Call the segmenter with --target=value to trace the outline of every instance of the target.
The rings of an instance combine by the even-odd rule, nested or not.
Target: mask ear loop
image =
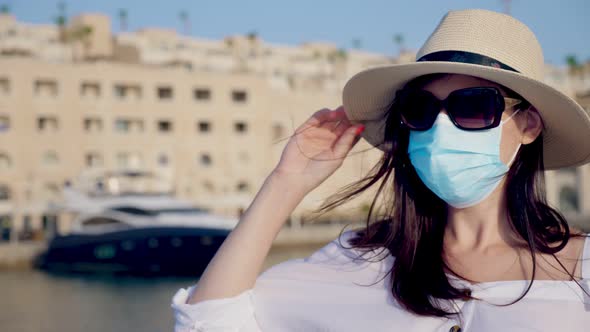
[[[519,144],[512,156],[508,163],[509,168],[511,166],[519,151],[522,144],[523,143],[519,143]]]
[[[500,124],[502,125],[507,122],[514,116],[522,110],[520,109],[518,109],[506,119],[501,121]]]
[[[508,168],[509,167],[511,166],[519,151],[522,144],[520,141],[519,144],[512,156],[507,164]],[[519,112],[521,111],[521,109],[517,109],[515,112],[506,119],[502,121],[501,122],[502,125],[508,121],[515,115]],[[530,107],[525,110],[527,110],[531,107],[529,106]],[[528,112],[527,115],[528,117]]]

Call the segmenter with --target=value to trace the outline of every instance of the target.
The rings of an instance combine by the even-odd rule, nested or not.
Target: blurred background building
[[[93,13],[78,15],[69,21],[57,20],[56,24],[39,25],[20,22],[7,13],[0,16],[0,228],[12,230],[12,236],[4,236],[4,241],[28,238],[25,234],[41,236],[47,231],[68,232],[69,220],[53,207],[60,204],[62,188],[82,173],[107,170],[148,170],[165,179],[175,194],[221,214],[238,216],[246,209],[264,180],[278,161],[285,143],[296,127],[316,111],[325,107],[334,108],[340,105],[342,87],[350,77],[361,70],[374,66],[414,61],[415,52],[403,49],[396,57],[350,49],[342,49],[328,42],[312,42],[294,46],[266,43],[254,33],[228,36],[222,40],[211,40],[185,36],[173,30],[153,28],[113,35],[109,16]],[[576,224],[590,217],[590,166],[547,172],[548,200]],[[340,170],[306,198],[293,213],[292,222],[299,223],[307,213],[339,188],[362,177],[380,157],[381,153],[361,140]],[[576,64],[564,68],[547,65],[546,82],[574,98],[586,108],[590,108],[590,63]],[[335,211],[326,218],[350,221],[362,217],[374,191],[369,191],[357,201]]]

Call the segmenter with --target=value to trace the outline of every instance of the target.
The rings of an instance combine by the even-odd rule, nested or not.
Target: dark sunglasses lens
[[[400,113],[403,121],[409,128],[419,130],[427,129],[431,127],[439,111],[438,101],[430,94],[419,90],[417,91],[411,91],[404,93],[400,99]]]
[[[498,112],[499,104],[498,95],[494,90],[488,89],[465,89],[453,94],[449,99],[449,112],[459,126],[466,129],[480,129],[488,127],[492,125]]]

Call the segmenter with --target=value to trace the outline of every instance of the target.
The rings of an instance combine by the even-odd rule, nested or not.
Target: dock
[[[4,269],[27,269],[31,268],[33,258],[46,249],[46,243],[43,241],[29,241],[23,242],[6,243],[0,244],[0,271]]]

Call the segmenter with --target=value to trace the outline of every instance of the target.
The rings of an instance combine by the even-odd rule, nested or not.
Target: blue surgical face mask
[[[499,184],[507,172],[519,149],[520,143],[507,166],[500,160],[500,145],[502,129],[502,125],[519,111],[515,111],[509,118],[502,121],[499,126],[490,129],[477,131],[468,131],[457,128],[446,114],[441,112],[431,128],[425,131],[410,131],[408,151],[411,162],[420,178],[427,187],[439,197],[453,207],[462,208],[475,205],[490,195]]]

